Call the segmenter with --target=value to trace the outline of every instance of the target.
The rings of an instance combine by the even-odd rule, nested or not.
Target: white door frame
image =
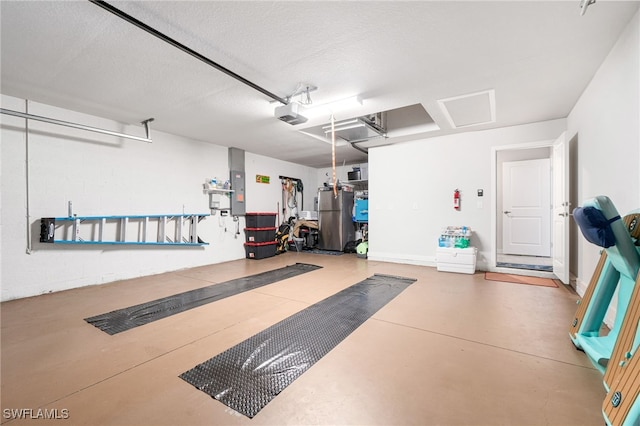
[[[552,219],[553,239],[552,262],[554,274],[566,285],[570,285],[570,222],[569,218],[571,209],[570,196],[570,142],[566,137],[566,130],[556,140],[552,149],[552,169],[556,171],[552,176],[553,181],[552,185],[554,193],[552,195]]]
[[[518,150],[524,150],[548,147],[553,147],[555,140],[546,140],[520,144],[493,146],[491,150],[491,178],[492,188],[494,196],[491,205],[491,241],[492,243],[489,262],[487,267],[490,272],[498,272],[516,274],[524,274],[532,276],[551,278],[556,278],[552,272],[527,270],[525,271],[520,271],[516,269],[497,267],[497,214],[499,207],[497,204],[497,194],[499,190],[497,179],[497,156],[499,151]]]

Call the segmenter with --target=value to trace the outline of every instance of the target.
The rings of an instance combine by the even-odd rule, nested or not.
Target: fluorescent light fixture
[[[311,106],[307,106],[304,111],[305,116],[312,118],[324,115],[330,115],[336,112],[348,109],[362,106],[363,102],[361,97],[357,95],[335,101],[322,104],[312,104]]]
[[[353,119],[342,121],[334,123],[334,127],[335,131],[339,131],[344,130],[361,127],[364,127],[364,123],[363,123],[357,118]],[[321,126],[325,134],[331,133],[333,127],[329,124],[330,125]]]
[[[308,132],[303,131],[305,130],[301,130],[300,132],[313,138],[326,143],[331,144],[332,140],[325,134],[325,138],[318,135]],[[341,139],[336,138],[336,146],[339,147],[348,145],[348,142],[345,141]]]
[[[355,124],[360,123],[360,120],[357,118],[353,118],[355,119],[350,119],[342,121],[336,122],[334,123],[334,127],[339,127],[339,126]],[[331,129],[331,124],[327,124],[327,125],[322,126],[323,129]]]
[[[335,126],[334,128],[336,132],[346,130],[363,127],[365,127],[365,124],[361,122],[354,122],[356,123],[349,124],[343,123],[340,125]],[[323,125],[324,133],[328,134],[332,132],[332,131],[331,127],[327,128]]]

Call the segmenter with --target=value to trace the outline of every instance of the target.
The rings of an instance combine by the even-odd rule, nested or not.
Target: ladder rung
[[[120,240],[118,241],[125,242],[126,240],[126,232],[128,221],[128,217],[122,217],[120,221],[121,228],[120,231]]]
[[[158,232],[158,236],[157,241],[160,242],[165,242],[166,222],[167,218],[165,217],[161,217],[159,223]]]
[[[197,218],[191,216],[190,221],[190,237],[189,242],[197,242],[197,225],[199,221]]]
[[[183,240],[182,235],[182,231],[183,219],[181,216],[175,218],[176,224],[176,241],[179,242]]]
[[[142,241],[143,242],[147,242],[147,236],[146,238],[148,226],[149,222],[149,218],[147,217],[145,217],[143,222]]]
[[[103,241],[104,229],[106,225],[106,218],[102,218],[100,221],[98,239],[98,241],[101,242]]]

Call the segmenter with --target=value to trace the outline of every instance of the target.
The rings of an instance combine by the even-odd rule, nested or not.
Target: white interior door
[[[553,166],[553,253],[553,273],[565,284],[569,284],[569,211],[570,207],[569,198],[569,142],[565,140],[565,132],[563,132],[553,145],[553,152],[552,156]]]
[[[504,162],[502,179],[503,185],[503,253],[508,254],[550,257],[551,253],[551,197],[550,158],[532,160]]]

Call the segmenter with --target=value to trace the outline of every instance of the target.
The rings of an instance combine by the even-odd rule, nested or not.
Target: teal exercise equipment
[[[621,363],[620,372],[613,381],[607,395],[603,401],[602,410],[605,421],[608,426],[635,426],[640,425],[640,353],[636,348],[635,352],[627,354],[625,361]]]
[[[596,368],[604,374],[606,370],[619,334],[634,288],[640,265],[640,255],[627,226],[622,220],[611,200],[605,196],[598,196],[585,202],[583,207],[574,210],[574,216],[583,234],[587,240],[602,247],[605,252],[589,286],[593,286],[589,300],[583,299],[582,317],[574,319],[575,332],[569,334],[576,347],[582,349]],[[616,315],[612,329],[607,333],[603,333],[602,327],[605,316],[617,292]]]

